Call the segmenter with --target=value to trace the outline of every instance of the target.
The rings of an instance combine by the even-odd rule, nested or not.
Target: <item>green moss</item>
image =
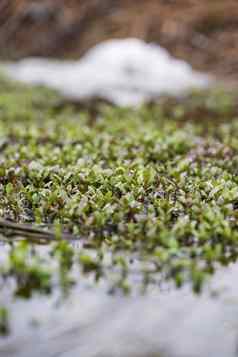
[[[5,336],[9,334],[9,318],[7,309],[3,307],[0,307],[0,335],[1,335]]]
[[[183,99],[164,98],[157,104],[145,106],[137,110],[114,108],[105,104],[94,109],[93,114],[70,104],[62,105],[63,101],[56,94],[42,88],[30,88],[6,82],[0,89],[0,148],[1,152],[0,185],[0,216],[17,222],[38,225],[57,232],[58,241],[50,247],[50,259],[58,262],[59,282],[67,290],[72,284],[71,270],[74,263],[79,264],[84,274],[94,274],[96,281],[101,277],[114,282],[127,293],[130,289],[128,283],[135,259],[139,264],[139,274],[144,285],[156,280],[160,274],[180,286],[186,281],[190,280],[195,291],[199,292],[206,277],[215,271],[217,264],[227,265],[238,258],[238,226],[237,222],[238,182],[238,146],[237,95],[219,90],[207,92],[195,92]],[[10,252],[8,264],[2,267],[3,275],[17,278],[16,294],[30,296],[32,291],[50,292],[52,285],[52,274],[48,268],[46,256],[42,261],[38,256],[36,246],[33,255],[30,243],[14,243],[14,253]],[[73,233],[80,245],[80,251],[72,249],[72,242],[61,242],[63,232]],[[113,274],[117,271],[117,279]]]

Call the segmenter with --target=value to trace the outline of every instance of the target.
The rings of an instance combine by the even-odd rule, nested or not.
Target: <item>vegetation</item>
[[[76,264],[80,269],[81,273],[94,276],[96,281],[104,279],[112,292],[119,288],[128,293],[134,286],[135,274],[143,290],[149,284],[160,284],[161,278],[174,282],[179,287],[185,282],[191,282],[194,291],[199,292],[207,276],[211,275],[219,264],[226,265],[238,258],[238,175],[238,129],[236,95],[219,89],[208,92],[195,92],[183,99],[163,98],[159,103],[147,105],[139,109],[122,109],[106,105],[100,105],[89,111],[72,104],[65,104],[58,95],[43,88],[29,88],[1,79],[0,94],[0,195],[0,229],[3,243],[0,249],[6,252],[0,266],[0,283],[4,285],[10,279],[15,281],[13,295],[28,298],[35,292],[50,294],[56,285],[61,287],[64,294],[68,293],[73,283],[79,279],[72,269]],[[0,331],[5,334],[9,330],[6,310],[4,306],[0,310]],[[6,224],[14,221],[15,226]]]

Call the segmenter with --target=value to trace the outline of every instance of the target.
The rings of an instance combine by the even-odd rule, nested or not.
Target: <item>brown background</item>
[[[27,56],[68,57],[78,58],[89,48],[99,42],[109,38],[139,37],[147,41],[157,42],[168,49],[171,53],[192,63],[195,68],[214,73],[219,76],[227,78],[238,79],[238,0],[232,0],[156,0],[42,0],[38,1],[24,0],[0,0],[0,57],[4,59],[14,59]]]

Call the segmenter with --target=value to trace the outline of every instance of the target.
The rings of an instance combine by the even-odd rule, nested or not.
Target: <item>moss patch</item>
[[[63,101],[55,93],[41,88],[32,88],[16,85],[2,80],[0,96],[0,216],[5,219],[38,227],[55,232],[56,241],[50,244],[47,255],[40,255],[37,246],[25,240],[24,234],[17,234],[23,241],[17,242],[2,228],[2,241],[11,241],[11,248],[0,268],[2,281],[14,278],[16,284],[13,294],[24,297],[30,297],[33,291],[50,294],[55,284],[55,265],[59,284],[66,294],[75,281],[71,275],[73,265],[77,264],[83,274],[92,274],[98,280],[103,277],[110,282],[109,286],[120,288],[127,293],[131,289],[130,276],[136,273],[140,278],[143,287],[150,283],[158,284],[157,276],[172,281],[178,286],[190,280],[195,291],[199,292],[206,277],[214,272],[217,264],[226,265],[236,260],[238,255],[238,175],[238,127],[236,103],[236,95],[219,90],[193,93],[186,98],[180,99],[163,98],[159,104],[148,105],[137,110],[116,108],[106,105],[98,106],[93,115],[72,105],[60,105]],[[75,238],[74,243],[61,240],[64,233],[71,233]],[[1,321],[6,321],[6,314],[2,313]],[[73,249],[76,242],[81,249]]]

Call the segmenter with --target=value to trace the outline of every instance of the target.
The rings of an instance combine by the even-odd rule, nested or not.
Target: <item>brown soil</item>
[[[188,61],[197,69],[214,73],[219,76],[230,79],[238,80],[238,0],[230,0],[131,0],[43,0],[39,1],[25,0],[0,0],[0,57],[6,59],[13,59],[28,56],[71,57],[78,57],[95,44],[106,39],[113,38],[136,37],[149,41],[157,42],[168,49],[174,55]]]

